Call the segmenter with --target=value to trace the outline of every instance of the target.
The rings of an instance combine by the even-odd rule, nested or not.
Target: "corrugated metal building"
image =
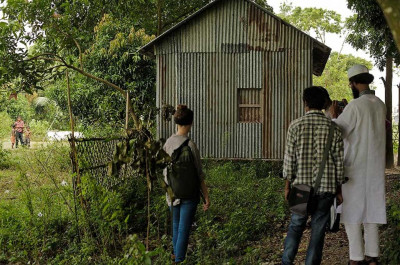
[[[283,159],[286,133],[290,122],[304,114],[302,99],[302,90],[312,84],[312,74],[320,75],[325,67],[331,49],[249,0],[216,0],[207,5],[142,48],[141,51],[157,58],[157,106],[185,104],[195,111],[195,119],[191,137],[198,146],[203,157],[216,158],[244,158]],[[158,118],[158,137],[168,138],[175,130],[174,121],[166,121]]]

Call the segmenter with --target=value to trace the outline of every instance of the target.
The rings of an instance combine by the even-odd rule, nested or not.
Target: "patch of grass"
[[[69,151],[68,146],[56,143],[39,149],[29,149],[23,148],[9,152],[9,160],[14,162],[8,169],[0,171],[0,190],[9,192],[0,194],[0,263],[93,264],[141,264],[134,261],[147,261],[151,259],[153,264],[170,264],[171,239],[167,232],[170,228],[168,208],[165,201],[165,196],[159,185],[155,183],[151,200],[150,252],[146,252],[143,245],[146,229],[146,178],[136,178],[125,181],[117,190],[106,190],[89,176],[83,178],[84,185],[82,191],[91,209],[83,210],[82,202],[78,201],[75,209],[70,170]],[[270,243],[276,240],[276,231],[281,230],[287,211],[283,198],[283,181],[276,176],[281,165],[264,162],[205,162],[206,181],[210,187],[211,209],[204,214],[200,204],[196,217],[196,226],[191,237],[187,264],[254,264],[274,258],[278,249]],[[137,233],[139,237],[130,236]]]
[[[276,176],[279,166],[266,162],[243,162],[211,163],[206,165],[207,182],[210,188],[210,198],[212,206],[208,212],[203,213],[200,209],[197,214],[197,228],[192,237],[193,245],[193,251],[188,258],[188,263],[199,264],[220,264],[228,262],[242,262],[253,264],[263,261],[268,257],[273,257],[277,251],[276,246],[266,245],[261,241],[275,236],[277,230],[281,230],[287,211],[283,196],[283,181]]]

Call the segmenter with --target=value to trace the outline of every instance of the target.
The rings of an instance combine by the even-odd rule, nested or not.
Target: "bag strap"
[[[325,146],[323,158],[321,162],[319,167],[319,171],[314,185],[314,194],[316,194],[319,189],[321,182],[325,166],[332,143],[333,136],[334,130],[334,124],[331,120],[330,128],[329,132],[326,146]]]
[[[189,138],[185,140],[178,148],[173,151],[174,158],[173,156],[172,159],[174,162],[180,155],[182,151],[183,147],[188,146],[188,144],[190,140],[190,138]]]

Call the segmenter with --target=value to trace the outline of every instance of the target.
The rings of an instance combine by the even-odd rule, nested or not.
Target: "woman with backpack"
[[[210,203],[207,188],[204,181],[204,174],[202,168],[199,151],[194,143],[188,136],[193,123],[194,113],[185,105],[178,105],[174,116],[174,120],[177,125],[177,133],[168,138],[164,146],[164,150],[171,156],[172,160],[171,166],[164,171],[165,181],[172,189],[174,195],[173,202],[167,193],[166,199],[172,213],[173,232],[173,245],[174,253],[173,258],[176,263],[183,262],[185,259],[191,227],[193,222],[197,207],[200,201],[200,194],[204,199],[203,210],[206,211],[209,207]]]

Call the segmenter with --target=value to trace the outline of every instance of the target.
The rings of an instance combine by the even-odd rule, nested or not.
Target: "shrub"
[[[6,150],[3,149],[3,144],[0,140],[0,169],[4,169],[9,168],[11,164],[10,157],[10,152]]]
[[[11,153],[10,158],[20,162],[18,169],[21,173],[17,181],[16,191],[17,197],[15,201],[0,200],[0,263],[87,264],[151,264],[171,264],[170,254],[172,249],[171,245],[169,213],[164,193],[157,183],[153,188],[151,200],[150,251],[147,253],[143,244],[147,227],[147,194],[146,179],[142,176],[125,179],[122,184],[111,189],[107,189],[100,185],[101,181],[83,172],[81,189],[83,196],[83,200],[78,196],[74,199],[71,176],[69,170],[68,146],[62,143],[55,143],[44,148],[33,150],[26,149]],[[279,249],[263,244],[264,240],[278,236],[286,215],[286,210],[282,195],[283,181],[275,176],[281,165],[262,162],[229,162],[225,163],[206,162],[205,167],[212,205],[208,212],[203,213],[199,204],[196,220],[197,225],[191,236],[187,264],[225,264],[229,263],[256,264],[268,257],[273,257]],[[67,181],[67,186],[61,185],[62,181]]]
[[[30,139],[35,139],[41,142],[46,135],[50,125],[49,122],[42,120],[38,120],[32,119],[29,123],[30,129],[32,133],[32,138]]]
[[[11,132],[12,128],[11,127],[13,123],[13,121],[9,115],[5,112],[0,112],[0,122],[1,120],[0,127],[0,140],[3,139],[7,139],[5,140],[10,141]]]
[[[387,212],[388,224],[384,227],[386,228],[383,234],[383,240],[384,244],[382,256],[382,264],[396,265],[400,263],[400,209],[400,186],[396,178],[396,184],[390,187],[390,193],[392,193],[392,199],[388,200]]]

